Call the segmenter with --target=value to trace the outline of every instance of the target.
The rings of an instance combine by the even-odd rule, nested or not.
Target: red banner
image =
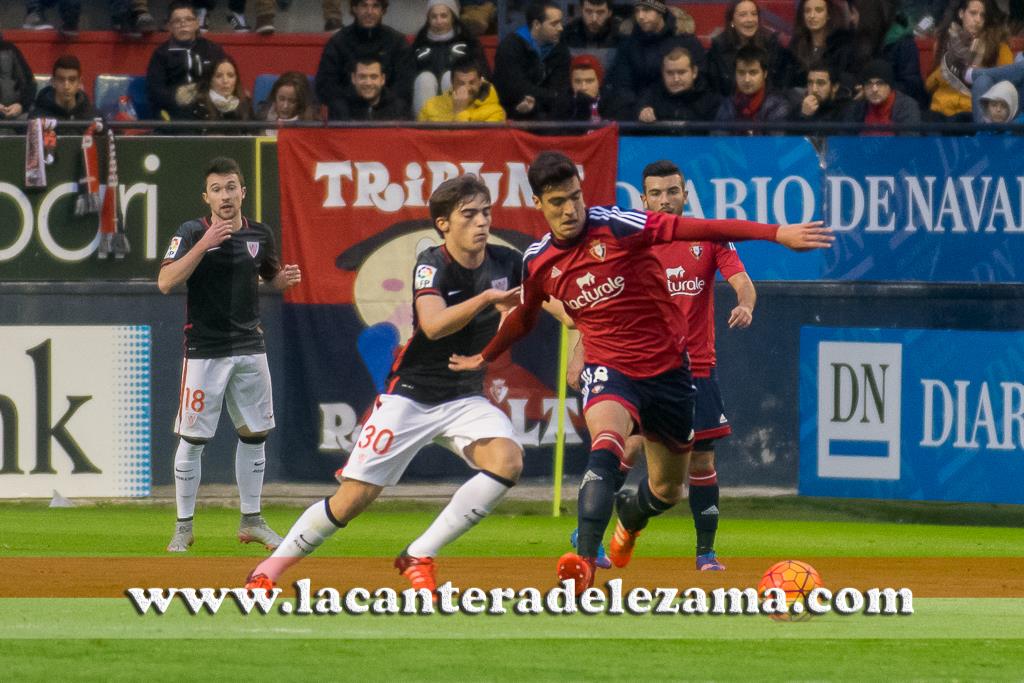
[[[590,205],[614,203],[618,144],[617,128],[611,127],[580,136],[538,136],[511,129],[479,131],[436,131],[407,129],[321,130],[283,129],[278,137],[283,255],[285,263],[298,263],[303,269],[303,283],[287,292],[289,303],[356,304],[365,325],[391,321],[404,333],[410,313],[411,275],[419,251],[440,241],[429,220],[428,197],[441,182],[464,173],[478,174],[492,191],[493,241],[523,248],[548,230],[541,214],[534,208],[527,178],[528,164],[543,150],[561,150],[581,166],[585,201]],[[404,301],[401,312],[394,307]]]

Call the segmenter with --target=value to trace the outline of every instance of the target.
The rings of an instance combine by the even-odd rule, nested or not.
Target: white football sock
[[[425,532],[408,546],[407,553],[414,557],[436,557],[440,550],[477,524],[489,514],[511,488],[508,484],[500,482],[488,474],[481,472],[465,483],[454,495],[450,502]]]
[[[190,519],[194,516],[197,494],[201,477],[201,457],[206,444],[192,444],[180,438],[174,460],[174,473],[177,513],[178,520]]]
[[[340,528],[328,514],[327,500],[319,500],[306,509],[288,532],[284,540],[271,556],[259,564],[252,574],[264,574],[274,581],[289,567],[309,555]]]
[[[261,507],[261,495],[266,463],[264,442],[256,444],[246,443],[240,440],[237,445],[235,457],[236,478],[240,499],[241,514],[251,514],[260,512]]]

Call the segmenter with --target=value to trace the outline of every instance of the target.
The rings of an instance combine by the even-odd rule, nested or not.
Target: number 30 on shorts
[[[201,413],[205,408],[205,392],[201,389],[194,389],[189,387],[185,387],[182,399],[182,406],[187,410],[197,413]]]
[[[357,447],[363,449],[371,448],[374,453],[381,455],[385,455],[391,447],[394,437],[393,431],[389,429],[383,429],[379,430],[374,425],[368,424],[363,427]]]

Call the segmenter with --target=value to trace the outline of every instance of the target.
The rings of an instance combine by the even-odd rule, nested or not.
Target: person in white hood
[[[1004,80],[996,83],[983,94],[981,101],[984,111],[984,123],[1003,123],[1012,122],[1018,114],[1019,96],[1017,90],[1011,82]]]

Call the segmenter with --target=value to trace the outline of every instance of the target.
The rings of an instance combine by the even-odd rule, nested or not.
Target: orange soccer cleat
[[[585,558],[575,553],[569,552],[558,559],[557,572],[559,582],[572,579],[575,583],[575,593],[579,595],[588,588],[593,587],[596,570],[594,558]]]
[[[622,525],[621,521],[617,521],[616,527],[610,542],[608,550],[608,556],[614,566],[621,568],[626,566],[630,562],[634,549],[636,541],[641,532],[639,531],[629,531]]]
[[[250,590],[264,590],[270,593],[275,588],[274,583],[269,577],[261,573],[259,574],[251,574],[247,579],[244,588]]]
[[[404,551],[395,559],[394,567],[411,582],[413,589],[428,589],[432,594],[436,592],[435,564],[433,558],[427,557],[420,558],[409,555]]]

